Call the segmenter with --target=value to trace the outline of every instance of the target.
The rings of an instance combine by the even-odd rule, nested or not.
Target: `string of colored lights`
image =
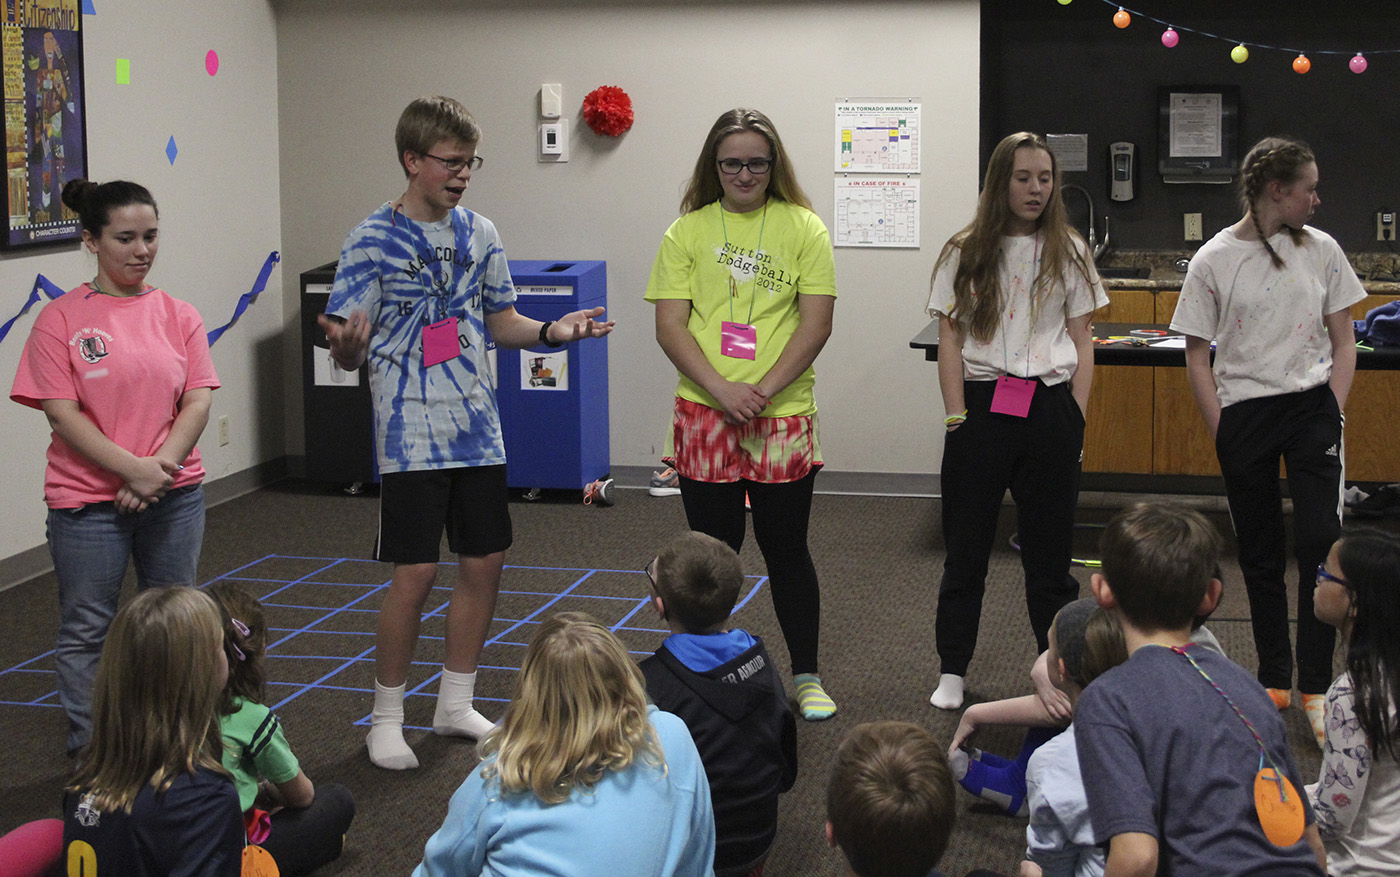
[[[1115,0],[1099,0],[1106,5],[1117,8],[1112,20],[1116,27],[1122,29],[1128,27],[1136,16],[1163,26],[1167,29],[1161,34],[1161,42],[1167,48],[1174,48],[1180,42],[1180,33],[1186,33],[1234,44],[1229,56],[1235,63],[1242,64],[1249,60],[1249,48],[1297,54],[1292,63],[1293,70],[1299,74],[1306,74],[1311,68],[1311,61],[1307,56],[1308,50],[1317,55],[1351,55],[1347,66],[1354,75],[1364,73],[1369,67],[1366,55],[1400,54],[1400,48],[1383,48],[1358,51],[1353,54],[1349,50],[1319,49],[1306,50],[1236,39],[1172,23],[1121,5]],[[1068,5],[1073,0],[1056,0],[1061,5]]]

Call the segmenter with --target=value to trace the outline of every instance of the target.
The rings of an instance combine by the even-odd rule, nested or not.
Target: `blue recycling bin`
[[[607,337],[551,348],[542,345],[527,349],[497,348],[497,395],[507,456],[507,479],[509,487],[580,489],[610,473],[610,452]],[[509,267],[517,292],[516,311],[537,320],[552,320],[572,311],[606,305],[606,266],[604,261],[565,261],[509,260]]]

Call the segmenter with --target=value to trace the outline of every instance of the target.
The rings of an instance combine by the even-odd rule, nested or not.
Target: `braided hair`
[[[1291,184],[1299,179],[1303,167],[1315,161],[1314,153],[1304,141],[1281,138],[1264,138],[1251,149],[1243,162],[1240,186],[1240,199],[1243,208],[1250,217],[1264,247],[1269,254],[1275,268],[1282,268],[1285,262],[1272,247],[1259,222],[1256,207],[1257,201],[1269,183]],[[1305,235],[1304,230],[1286,227],[1295,245],[1302,245]]]

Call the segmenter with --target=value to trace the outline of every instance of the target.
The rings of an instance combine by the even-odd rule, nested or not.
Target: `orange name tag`
[[[240,877],[279,877],[280,870],[272,856],[262,847],[250,844],[244,847],[241,860]]]
[[[1261,825],[1268,840],[1279,848],[1291,846],[1302,838],[1304,830],[1304,809],[1301,799],[1288,778],[1280,775],[1271,767],[1263,767],[1256,775],[1254,786],[1254,796],[1256,809]]]

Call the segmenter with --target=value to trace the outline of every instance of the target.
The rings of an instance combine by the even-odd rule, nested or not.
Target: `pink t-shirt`
[[[96,292],[85,283],[48,304],[38,315],[25,347],[11,392],[12,400],[38,409],[49,399],[73,400],[106,437],[139,457],[152,455],[169,436],[183,393],[196,388],[219,388],[201,316],[194,307],[155,288],[137,297],[115,297]],[[54,433],[47,455],[44,499],[50,508],[70,508],[114,499],[122,479],[89,461]],[[200,483],[205,473],[196,447],[175,477],[174,488]]]

